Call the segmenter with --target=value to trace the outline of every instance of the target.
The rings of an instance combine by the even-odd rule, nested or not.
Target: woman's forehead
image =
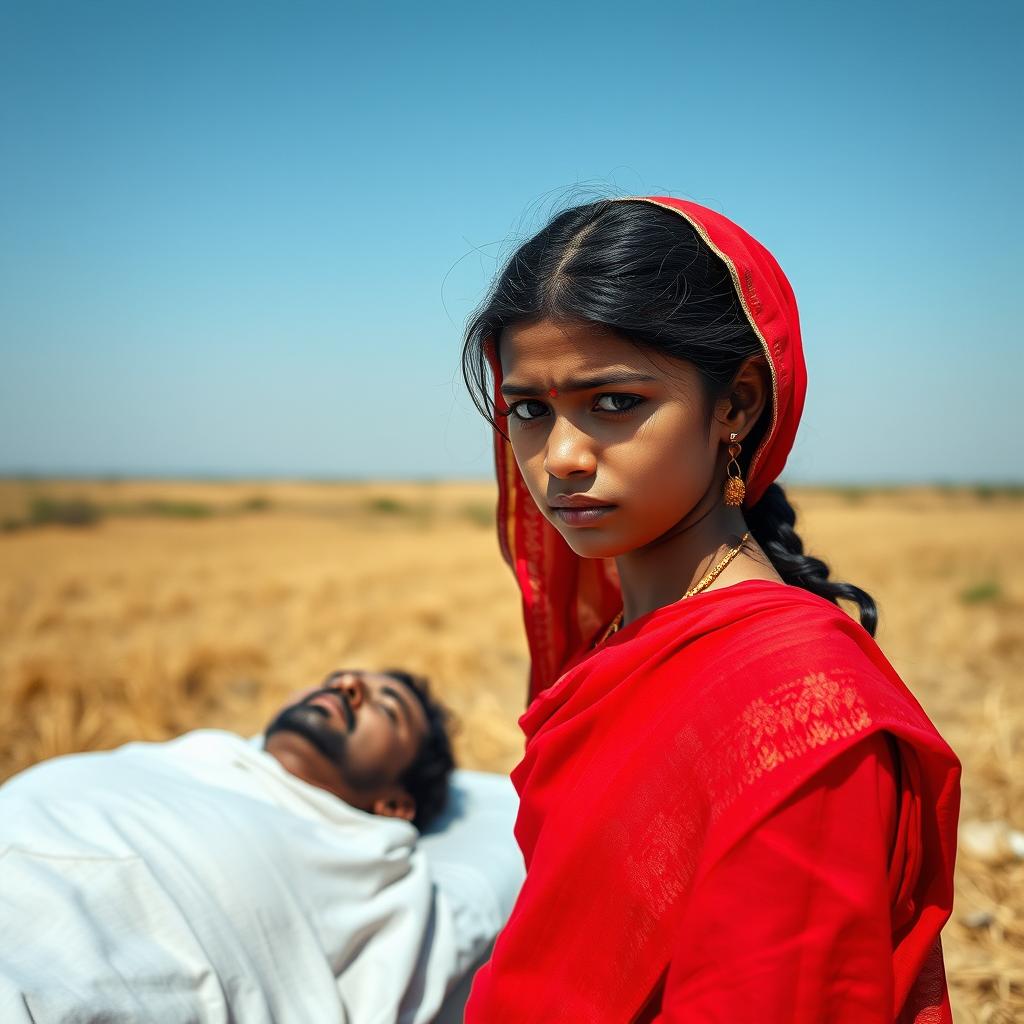
[[[499,350],[505,394],[557,387],[560,391],[572,389],[573,385],[598,386],[605,381],[610,385],[636,383],[641,379],[678,382],[693,367],[688,363],[651,350],[602,326],[588,323],[566,323],[543,320],[508,327],[500,334]]]
[[[589,323],[542,320],[508,326],[501,333],[499,349],[504,369],[507,361],[518,361],[534,358],[573,358],[585,362],[596,359],[605,360],[609,354],[634,352],[636,348],[632,343],[604,327]]]

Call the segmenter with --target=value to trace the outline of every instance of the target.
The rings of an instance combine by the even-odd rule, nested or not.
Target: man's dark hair
[[[449,777],[455,765],[449,733],[453,720],[452,713],[432,697],[427,679],[400,669],[386,669],[383,673],[406,685],[416,696],[426,716],[428,730],[415,757],[398,781],[415,801],[416,809],[413,823],[421,832],[442,811],[447,801]]]

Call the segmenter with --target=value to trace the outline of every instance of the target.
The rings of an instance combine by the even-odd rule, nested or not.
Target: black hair
[[[432,697],[427,679],[400,669],[385,669],[384,673],[409,688],[416,696],[426,716],[428,729],[415,757],[397,781],[414,800],[416,808],[413,823],[421,832],[442,811],[447,801],[449,778],[455,764],[449,735],[453,722],[452,713]]]
[[[486,346],[490,338],[498,345],[503,328],[540,319],[568,322],[588,322],[613,331],[636,344],[691,363],[699,373],[709,404],[728,392],[743,361],[765,352],[741,305],[728,268],[683,216],[647,201],[601,200],[564,210],[511,255],[481,306],[467,326],[462,356],[463,375],[477,408],[497,430],[497,413],[490,391]],[[860,587],[829,579],[829,567],[822,560],[805,554],[795,527],[796,514],[779,483],[772,483],[754,507],[742,510],[749,529],[784,581],[819,595],[838,605],[839,597],[857,603],[862,626],[873,636],[879,619],[874,599]],[[738,461],[744,476],[772,419],[770,401],[747,439]]]

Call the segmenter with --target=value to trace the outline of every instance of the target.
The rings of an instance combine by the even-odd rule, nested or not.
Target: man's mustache
[[[331,686],[325,686],[304,698],[297,706],[309,704],[314,700],[325,695],[335,699],[339,705],[345,718],[348,733],[355,729],[355,715],[349,700],[343,691]]]
[[[324,687],[301,701],[282,710],[266,729],[264,740],[279,732],[288,731],[303,737],[329,760],[340,767],[344,765],[347,751],[347,734],[355,728],[355,715],[345,695],[332,687]],[[310,703],[314,698],[321,697],[326,693],[338,700],[343,712],[349,732],[343,732],[329,723],[326,710]]]

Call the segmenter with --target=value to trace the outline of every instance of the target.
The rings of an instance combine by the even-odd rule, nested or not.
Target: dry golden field
[[[41,758],[139,739],[161,739],[204,724],[256,733],[285,696],[339,665],[402,666],[428,674],[462,722],[456,746],[462,765],[505,772],[517,762],[522,747],[516,720],[523,707],[526,665],[515,588],[498,554],[492,526],[493,489],[487,484],[97,483],[0,481],[0,649],[0,779]],[[1019,493],[919,488],[890,491],[792,490],[807,548],[831,563],[834,575],[862,585],[881,606],[880,644],[964,762],[963,822],[1024,827],[1024,502]],[[1024,861],[980,833],[960,846],[957,907],[944,939],[956,1016],[961,1023],[1024,1020]],[[88,519],[97,509],[105,514],[90,525],[47,524],[47,520]]]

